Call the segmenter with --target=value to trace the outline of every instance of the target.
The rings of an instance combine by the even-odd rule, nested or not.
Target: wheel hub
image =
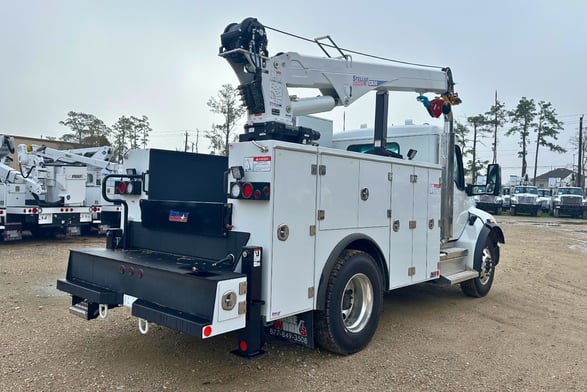
[[[373,299],[374,297],[372,284],[369,279],[365,274],[359,273],[350,278],[345,287],[341,300],[340,309],[341,315],[345,328],[352,333],[357,333],[364,329],[370,319],[373,309]]]

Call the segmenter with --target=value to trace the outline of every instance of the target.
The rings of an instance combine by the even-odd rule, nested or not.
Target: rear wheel
[[[481,265],[479,277],[461,283],[460,286],[465,295],[472,297],[483,297],[489,293],[494,279],[496,256],[496,249],[497,245],[491,234],[487,239],[481,254]]]
[[[344,355],[355,353],[365,347],[371,340],[376,330],[382,306],[382,282],[381,275],[372,257],[365,252],[354,250],[346,250],[338,258],[329,277],[325,294],[325,303],[324,310],[316,311],[316,340],[319,346],[332,352]]]

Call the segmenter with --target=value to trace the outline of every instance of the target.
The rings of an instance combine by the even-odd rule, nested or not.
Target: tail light
[[[234,182],[230,184],[230,192],[228,196],[230,198],[236,199],[257,200],[270,200],[270,184],[266,182]]]
[[[115,181],[115,194],[140,195],[141,193],[142,184],[141,181]]]

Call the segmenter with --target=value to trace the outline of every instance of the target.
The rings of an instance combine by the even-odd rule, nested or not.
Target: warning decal
[[[271,156],[258,156],[252,157],[245,158],[243,163],[243,167],[245,171],[260,172],[267,172],[271,170]]]

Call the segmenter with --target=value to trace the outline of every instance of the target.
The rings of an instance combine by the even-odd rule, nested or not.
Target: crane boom
[[[280,53],[272,57],[268,56],[265,27],[254,18],[248,18],[239,24],[234,23],[227,27],[221,37],[222,45],[218,54],[230,63],[240,82],[239,89],[249,113],[247,132],[252,127],[257,130],[256,136],[266,133],[276,133],[277,129],[293,130],[295,116],[329,111],[338,106],[348,106],[369,92],[376,91],[378,95],[390,91],[400,91],[415,92],[419,94],[432,93],[445,97],[444,101],[450,104],[458,103],[458,98],[453,89],[454,85],[450,68],[417,67],[400,64],[387,64],[356,62],[347,54],[339,58],[323,58],[303,55],[293,52]],[[322,95],[312,98],[300,98],[290,95],[288,88],[306,88],[319,90]],[[311,141],[319,135],[308,134],[307,139]]]

